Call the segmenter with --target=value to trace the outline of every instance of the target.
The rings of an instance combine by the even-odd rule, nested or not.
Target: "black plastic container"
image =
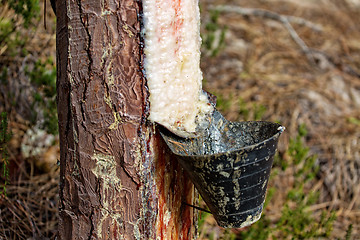
[[[215,111],[209,120],[209,125],[200,137],[194,138],[181,138],[167,131],[162,131],[162,135],[169,147],[176,156],[189,175],[196,187],[220,226],[226,228],[241,228],[249,225],[260,219],[265,198],[267,185],[279,137],[285,128],[278,124],[274,123],[261,121],[243,122],[228,122],[219,112]]]

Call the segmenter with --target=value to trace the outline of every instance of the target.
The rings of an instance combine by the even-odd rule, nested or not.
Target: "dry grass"
[[[57,232],[58,210],[58,194],[59,172],[50,172],[50,173],[34,176],[29,176],[28,180],[20,180],[13,184],[7,188],[7,196],[0,196],[0,239],[54,239]]]

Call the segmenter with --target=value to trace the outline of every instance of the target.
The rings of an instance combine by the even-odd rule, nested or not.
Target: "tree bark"
[[[56,1],[57,29],[58,108],[61,156],[60,163],[60,179],[59,239],[193,239],[196,235],[196,215],[192,209],[181,202],[193,203],[196,198],[194,187],[167,148],[154,125],[146,120],[149,106],[145,78],[142,72],[142,47],[140,32],[141,1],[129,0],[107,0],[101,1],[79,0]]]

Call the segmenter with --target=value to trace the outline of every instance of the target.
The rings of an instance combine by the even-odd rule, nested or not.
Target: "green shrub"
[[[256,120],[254,121],[261,120],[266,112],[266,107],[263,105],[255,102],[251,104],[247,104],[242,98],[239,98],[239,118],[243,121]]]
[[[225,38],[226,30],[227,30],[226,26],[221,26],[218,22],[218,18],[221,12],[214,10],[210,12],[210,20],[206,23],[205,24],[205,29],[203,32],[202,37],[203,41],[202,43],[206,50],[210,55],[212,57],[216,56],[223,48],[225,45]]]
[[[352,224],[349,224],[345,237],[345,240],[350,240],[351,238],[353,226]]]
[[[34,125],[38,117],[38,114],[35,107],[40,107],[42,111],[44,122],[41,127],[49,133],[53,134],[57,134],[58,130],[57,105],[56,107],[56,67],[54,63],[51,59],[49,59],[43,62],[39,60],[35,64],[34,68],[30,71],[26,71],[26,73],[29,77],[31,82],[37,89],[33,95],[33,123]]]
[[[0,175],[3,180],[2,187],[1,185],[0,195],[5,195],[6,197],[6,187],[9,183],[9,156],[7,146],[8,143],[11,138],[11,134],[9,130],[8,129],[8,123],[7,114],[6,112],[2,112],[0,116],[0,155],[1,173]]]
[[[21,54],[25,56],[27,52],[25,47],[28,37],[21,32],[21,29],[27,29],[34,25],[34,20],[39,19],[40,11],[39,0],[0,0],[2,7],[2,11],[7,11],[12,10],[15,14],[10,18],[4,17],[0,17],[0,49],[5,49],[8,55],[14,57],[19,54]]]
[[[29,78],[30,84],[36,88],[33,95],[31,123],[33,124],[37,123],[39,119],[43,119],[42,125],[40,127],[44,129],[49,133],[54,134],[58,132],[56,101],[56,71],[54,62],[50,59],[43,61],[39,60],[35,63],[28,63],[29,65],[25,67],[25,73]],[[32,47],[27,45],[28,41],[27,33],[32,31],[26,30],[31,27],[34,27],[37,20],[39,20],[40,10],[39,0],[0,0],[4,7],[4,11],[8,11],[16,13],[11,19],[7,18],[0,18],[0,49],[6,49],[6,54],[13,57],[20,58],[28,55],[27,47]],[[0,84],[7,85],[9,80],[8,71],[7,67],[2,67],[0,75]],[[12,101],[14,94],[10,89],[6,100],[15,107],[16,103]],[[39,113],[42,115],[39,117]]]
[[[222,94],[218,93],[220,94],[215,94],[217,98],[216,103],[216,108],[221,112],[225,112],[229,110],[231,106],[231,104],[233,97],[231,93],[228,97],[226,97]]]
[[[24,27],[27,28],[32,24],[33,19],[39,17],[40,8],[39,4],[39,0],[3,0],[2,3],[3,4],[7,2],[8,3],[10,8],[14,10],[17,15],[21,15],[24,21]]]
[[[360,119],[354,117],[350,117],[347,119],[349,121],[347,122],[360,126]]]

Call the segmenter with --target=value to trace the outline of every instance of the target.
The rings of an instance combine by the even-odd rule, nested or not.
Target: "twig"
[[[357,186],[355,192],[354,196],[352,200],[349,205],[347,210],[346,213],[347,214],[351,212],[353,207],[357,201],[358,198],[360,194],[360,186]]]
[[[34,237],[37,236],[37,232],[40,232],[35,223],[33,218],[34,218],[31,213],[31,211],[27,208],[25,204],[18,200],[16,200],[17,206],[24,214],[27,217],[28,221],[29,222],[31,227],[32,233]]]
[[[322,28],[318,25],[311,23],[311,22],[301,18],[283,15],[267,10],[261,9],[245,8],[236,6],[224,5],[219,5],[221,6],[211,7],[214,9],[221,12],[230,12],[248,16],[250,15],[259,17],[266,18],[278,21],[282,23],[288,31],[293,40],[299,45],[301,49],[307,57],[310,62],[315,63],[313,52],[305,43],[299,36],[295,30],[292,26],[290,22],[296,23],[302,25],[309,27],[317,31],[321,31]]]
[[[211,211],[205,209],[200,207],[189,204],[185,202],[183,202],[184,205],[194,208],[198,210],[206,212],[212,214]]]
[[[279,21],[283,21],[282,19],[286,18],[288,22],[297,24],[305,26],[315,31],[319,32],[323,31],[323,27],[320,25],[312,22],[300,17],[291,16],[287,15],[283,15],[267,10],[263,9],[251,8],[247,8],[236,6],[224,5],[220,5],[218,6],[212,6],[209,8],[223,12],[231,12],[239,14],[246,16],[255,16]]]
[[[307,27],[317,32],[321,32],[323,31],[323,27],[321,25],[317,24],[314,23],[310,21],[300,17],[286,15],[282,15],[287,18],[290,23],[293,23]]]
[[[330,200],[329,202],[324,202],[314,205],[312,205],[306,208],[305,211],[308,212],[313,212],[317,210],[326,208],[330,206],[331,204]]]

